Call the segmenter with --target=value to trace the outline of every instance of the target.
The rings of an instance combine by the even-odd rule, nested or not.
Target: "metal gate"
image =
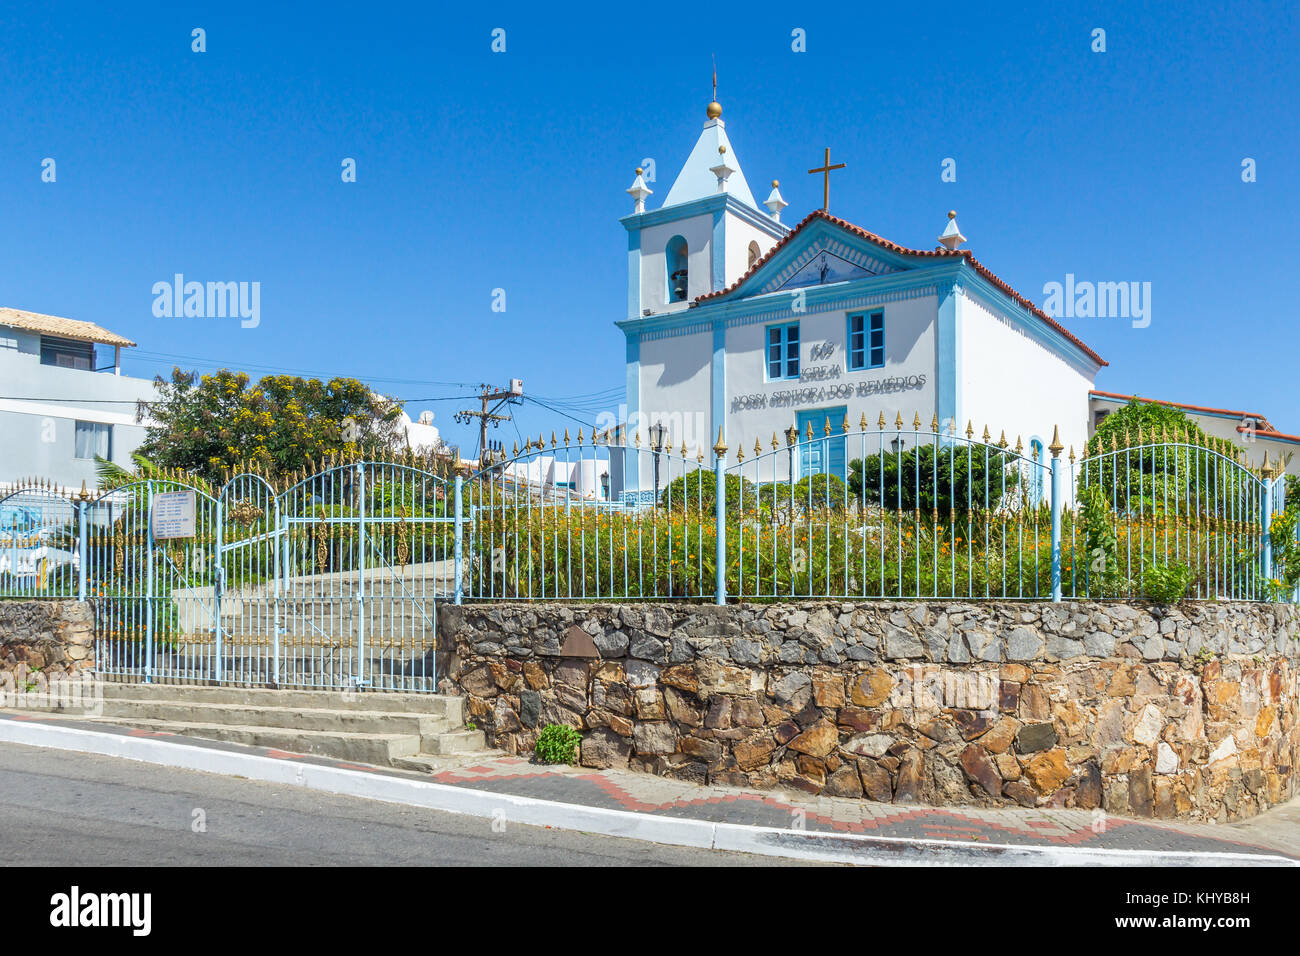
[[[436,601],[452,590],[454,519],[448,512],[447,484],[434,474],[397,462],[365,462],[331,467],[278,491],[260,474],[243,473],[229,480],[216,494],[177,479],[139,481],[117,487],[82,505],[86,554],[85,597],[95,603],[98,634],[96,667],[102,674],[128,680],[225,683],[290,687],[435,691]],[[149,518],[158,492],[193,491],[196,517],[193,538],[156,540]]]

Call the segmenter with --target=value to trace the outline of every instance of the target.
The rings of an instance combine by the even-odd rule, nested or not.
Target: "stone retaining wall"
[[[40,674],[48,678],[77,675],[93,667],[94,614],[90,604],[72,600],[0,600],[0,678],[21,687],[28,683],[29,674]]]
[[[1300,609],[1282,605],[1201,603],[1172,608],[1103,603],[813,603],[716,607],[688,604],[569,605],[547,604],[442,605],[439,612],[439,669],[445,688],[468,696],[467,710],[495,746],[517,753],[530,752],[539,729],[549,723],[567,723],[584,731],[580,762],[591,767],[625,767],[704,783],[798,790],[900,803],[1097,807],[1113,814],[1224,821],[1250,816],[1297,793],[1294,765],[1300,756],[1300,721],[1297,714]]]

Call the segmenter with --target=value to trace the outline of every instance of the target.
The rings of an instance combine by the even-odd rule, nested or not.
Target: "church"
[[[616,323],[626,337],[627,439],[647,443],[661,430],[668,447],[707,454],[721,426],[730,449],[770,448],[774,435],[783,438],[791,427],[822,438],[827,421],[838,435],[846,419],[855,433],[864,415],[873,432],[882,414],[890,430],[902,418],[902,446],[919,417],[923,442],[934,420],[942,433],[989,430],[1043,456],[1056,427],[1065,446],[1080,450],[1089,435],[1091,391],[1105,359],[971,255],[950,211],[931,250],[903,246],[829,213],[830,156],[822,168],[825,204],[792,226],[782,222],[783,200],[777,180],[760,207],[726,132],[721,105],[711,102],[698,140],[659,208],[646,209],[652,191],[639,169],[630,189],[635,211],[621,220],[628,237],[628,296],[626,317]],[[846,473],[845,441],[831,439],[803,450],[792,462],[798,473]],[[628,489],[648,487],[643,476],[628,476]]]

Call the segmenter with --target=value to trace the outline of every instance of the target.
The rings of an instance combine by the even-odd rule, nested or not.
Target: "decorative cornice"
[[[768,216],[742,202],[729,193],[720,193],[715,195],[638,214],[634,213],[619,220],[630,233],[650,227],[725,211],[778,239],[784,238],[790,231],[790,227],[778,223]]]

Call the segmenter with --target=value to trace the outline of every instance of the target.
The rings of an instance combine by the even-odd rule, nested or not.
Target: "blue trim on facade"
[[[639,230],[628,231],[628,319],[635,319],[641,315],[641,236]]]
[[[711,377],[711,422],[706,437],[715,435],[719,426],[725,424],[726,374],[725,364],[726,358],[726,332],[724,323],[717,321],[713,327],[713,347]]]
[[[772,382],[798,380],[800,376],[802,343],[798,321],[772,324],[765,327],[763,336],[764,350],[764,382]],[[774,377],[771,373],[772,360],[771,355],[772,342],[771,334],[773,330],[780,330],[777,363],[782,372]],[[789,355],[789,348],[792,343],[795,347],[796,354],[793,375],[790,371],[791,362]],[[790,335],[790,329],[794,329],[794,336]]]
[[[718,210],[713,213],[711,248],[711,291],[719,291],[725,287],[725,216],[723,210]]]
[[[884,349],[884,309],[873,308],[868,310],[846,310],[845,368],[847,372],[860,372],[880,369],[885,367]],[[862,319],[862,346],[860,350],[861,362],[854,362],[855,349],[853,342],[853,319]],[[872,356],[876,349],[872,343],[877,324],[879,325],[880,341],[879,349],[881,353],[879,361],[873,361]]]
[[[720,193],[715,195],[638,214],[632,214],[619,220],[627,230],[632,231],[723,210],[777,239],[783,238],[791,231],[790,227],[776,222],[768,216],[742,202],[729,193]]]
[[[830,224],[818,221],[817,228],[808,234],[809,241],[783,250],[745,285],[751,287],[762,282],[762,277],[779,271],[804,252],[825,230],[845,242],[869,249],[883,261],[895,260],[904,271],[855,279],[823,286],[801,287],[809,311],[820,311],[819,304],[834,308],[840,300],[858,295],[875,295],[902,290],[917,290],[928,285],[936,286],[941,301],[950,282],[962,285],[962,294],[977,298],[983,306],[1074,366],[1081,374],[1094,375],[1101,367],[1077,345],[982,277],[963,259],[947,259],[928,265],[891,254],[872,243],[853,236]],[[738,318],[788,310],[790,294],[787,289],[750,296],[740,289],[729,296],[691,306],[685,313],[674,313],[639,319],[645,329],[667,329],[679,323],[708,321],[721,311],[731,325]]]
[[[924,265],[918,266],[916,260],[894,253],[828,222],[819,219],[806,226],[800,237],[801,241],[782,249],[745,282],[744,287],[736,289],[719,301],[727,301],[753,296],[746,289],[756,289],[775,277],[821,240],[832,238],[889,266],[904,271],[928,268]],[[865,281],[883,276],[872,276],[852,281]]]
[[[626,396],[627,418],[623,425],[630,425],[639,414],[640,384],[640,334],[634,331],[628,331],[626,338]],[[631,444],[631,436],[624,435],[624,490],[639,490],[639,463]]]
[[[936,402],[936,413],[941,424],[939,429],[945,432],[944,423],[953,422],[953,431],[961,430],[960,382],[961,354],[959,339],[960,320],[959,309],[961,286],[955,281],[946,291],[941,293],[936,322],[935,388]]]

